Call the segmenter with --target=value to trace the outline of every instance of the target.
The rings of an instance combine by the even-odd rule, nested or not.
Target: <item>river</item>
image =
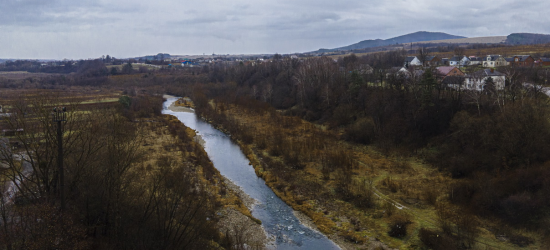
[[[210,124],[197,117],[195,113],[185,112],[175,112],[168,109],[169,106],[179,98],[174,97],[168,99],[163,105],[163,114],[169,114],[175,116],[186,126],[192,128],[201,136],[204,141],[205,150],[216,168],[227,178],[240,187],[244,192],[257,201],[255,206],[252,209],[252,215],[256,218],[262,221],[262,225],[270,237],[274,238],[274,244],[276,249],[299,249],[303,250],[308,249],[320,250],[331,249],[341,249],[324,235],[305,226],[294,216],[293,209],[276,196],[272,190],[266,185],[263,179],[259,178],[238,145],[231,141],[230,137],[215,128]]]

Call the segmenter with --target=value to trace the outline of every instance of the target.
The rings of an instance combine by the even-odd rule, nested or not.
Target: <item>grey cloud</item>
[[[259,26],[268,30],[278,30],[276,31],[285,30],[290,30],[303,31],[307,29],[314,28],[320,25],[326,25],[332,21],[337,21],[341,19],[341,17],[335,13],[324,12],[320,13],[306,13],[290,14],[286,13],[279,16],[273,16],[268,19],[264,25]]]
[[[0,44],[0,57],[34,57],[38,58],[82,56],[92,57],[109,54],[119,57],[133,56],[160,51],[176,53],[181,50],[187,53],[200,53],[214,50],[220,53],[283,53],[339,47],[367,39],[385,39],[421,30],[444,32],[457,35],[474,36],[507,35],[514,32],[550,33],[549,18],[540,11],[550,8],[550,2],[537,0],[473,0],[451,1],[425,0],[397,0],[393,1],[371,0],[282,0],[278,1],[258,0],[235,0],[229,1],[207,0],[198,1],[182,0],[120,0],[116,1],[98,0],[0,0]]]
[[[115,21],[119,18],[114,15],[108,15],[115,13],[130,13],[138,9],[127,6],[105,5],[93,0],[81,0],[77,1],[69,0],[53,0],[49,1],[37,0],[2,0],[0,3],[0,25],[5,27],[12,26],[42,27],[54,24],[63,24],[63,26],[71,26],[83,24],[94,24]]]

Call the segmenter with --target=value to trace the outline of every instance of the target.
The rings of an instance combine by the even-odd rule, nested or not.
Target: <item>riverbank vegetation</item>
[[[2,99],[11,115],[3,118],[2,125],[4,129],[18,131],[4,140],[0,150],[4,191],[0,199],[0,211],[1,221],[0,246],[7,249],[231,249],[245,244],[257,248],[265,243],[220,226],[231,215],[232,222],[252,227],[258,224],[233,190],[227,188],[225,181],[209,160],[201,145],[194,140],[195,133],[170,116],[160,115],[163,99],[159,96],[138,95],[131,98],[131,104],[104,102],[93,104],[81,104],[82,100],[74,101],[74,97],[65,96],[68,92],[58,91],[34,95],[22,90],[21,95],[12,95],[10,99]],[[56,126],[51,121],[51,108],[62,105],[67,107],[67,121],[63,123],[63,155],[65,179],[64,188],[59,185],[58,176]],[[61,207],[60,192],[64,192],[66,203],[65,208]]]

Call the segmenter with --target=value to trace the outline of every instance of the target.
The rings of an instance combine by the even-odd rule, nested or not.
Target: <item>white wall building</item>
[[[485,69],[476,72],[472,74],[466,76],[464,84],[466,89],[471,90],[483,91],[486,87],[486,83],[489,78],[492,78],[494,85],[496,90],[503,90],[505,86],[505,74],[499,72],[492,69]]]
[[[404,67],[417,66],[421,66],[422,64],[422,62],[415,56],[410,56],[406,58],[404,63]]]
[[[460,67],[469,65],[469,61],[468,57],[464,56],[455,56],[450,59],[449,60],[449,66],[451,66]]]

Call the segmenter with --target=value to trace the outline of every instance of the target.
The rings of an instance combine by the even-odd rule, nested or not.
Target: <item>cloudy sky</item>
[[[96,58],[107,54],[118,58],[155,54],[162,52],[178,55],[210,54],[293,53],[345,46],[362,40],[379,38],[384,39],[418,31],[435,31],[470,37],[507,35],[515,32],[550,33],[550,15],[546,14],[550,6],[550,1],[540,0],[470,0],[452,1],[430,0],[269,0],[194,0],[0,0],[0,58],[73,59]]]

